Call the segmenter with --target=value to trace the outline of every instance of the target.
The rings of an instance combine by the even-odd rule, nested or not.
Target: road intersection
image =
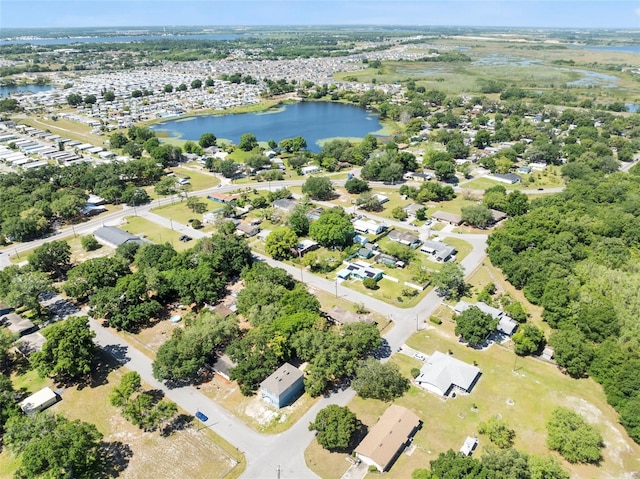
[[[171,388],[153,378],[150,359],[122,338],[91,318],[90,323],[96,334],[96,342],[105,350],[113,354],[124,366],[139,373],[143,379],[153,387],[162,390],[169,399],[191,414],[201,411],[208,416],[209,422],[205,424],[244,454],[247,465],[242,477],[259,479],[271,477],[304,479],[318,477],[305,464],[304,453],[314,436],[308,429],[308,424],[313,421],[318,411],[330,404],[346,405],[355,394],[351,389],[341,390],[321,398],[296,424],[286,431],[275,435],[259,434],[192,386]],[[354,303],[363,303],[366,307],[387,317],[393,321],[393,326],[385,335],[388,351],[397,351],[443,301],[434,290],[430,292],[415,307],[404,309],[398,308],[295,267],[258,255],[263,260],[271,265],[283,268],[296,279],[300,276],[305,283],[314,288],[337,294],[343,298]],[[152,208],[170,203],[175,199],[167,197],[146,205],[135,207],[125,207],[121,210],[61,231],[57,235],[10,247],[16,254],[30,250],[46,242],[70,236],[90,234],[101,225],[117,225],[124,217],[134,215],[141,216],[161,226],[177,230],[198,239],[206,234],[153,213]],[[445,232],[437,232],[441,236],[457,237],[469,242],[474,249],[460,263],[468,277],[481,263],[485,258],[486,235],[460,234]],[[191,193],[200,196],[216,192],[228,192],[244,188],[266,188],[265,183],[242,185],[228,185]],[[296,180],[273,183],[271,187],[300,186],[304,181]],[[0,257],[0,268],[7,264],[7,249]],[[389,225],[407,227],[402,223],[382,219]],[[334,183],[343,184],[343,180]]]

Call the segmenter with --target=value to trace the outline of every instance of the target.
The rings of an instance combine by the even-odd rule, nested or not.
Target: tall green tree
[[[602,458],[603,439],[596,427],[590,424],[579,414],[567,408],[559,407],[553,411],[547,425],[548,436],[547,444],[550,449],[557,451],[567,460],[572,463],[598,463]]]
[[[447,298],[456,299],[460,298],[465,292],[467,287],[465,282],[462,268],[457,264],[453,262],[447,262],[443,264],[441,269],[432,275],[433,282],[438,291],[438,293]]]
[[[355,232],[352,224],[348,216],[342,208],[332,208],[322,212],[320,218],[312,223],[309,230],[309,235],[315,240],[323,246],[331,248],[338,248],[342,249],[352,244]]]
[[[293,255],[293,251],[298,243],[298,238],[295,232],[290,228],[286,226],[281,226],[273,229],[266,239],[265,244],[265,248],[267,253],[277,260],[281,260],[289,258]]]
[[[321,201],[329,200],[333,197],[334,191],[331,181],[327,177],[311,176],[305,182],[302,187],[302,193],[307,195],[314,200],[323,200]]]
[[[71,266],[70,260],[71,256],[71,249],[68,242],[59,240],[46,243],[36,248],[28,257],[29,263],[35,270],[50,274],[54,277],[59,279],[63,278]]]
[[[476,346],[482,344],[491,333],[494,332],[499,321],[493,318],[490,314],[484,313],[478,308],[474,306],[467,309],[457,316],[456,321],[455,334],[461,337],[463,341],[467,342],[471,346]]]
[[[349,447],[354,436],[360,425],[359,421],[353,412],[351,412],[348,408],[335,405],[329,405],[318,412],[314,422],[309,424],[309,431],[317,431],[316,438],[319,444],[324,448],[330,451],[346,451]]]
[[[47,340],[44,345],[42,350],[32,354],[30,358],[31,365],[36,368],[41,377],[52,377],[57,383],[73,383],[90,375],[98,353],[98,349],[93,341],[95,333],[90,330],[87,317],[70,317],[63,322],[57,323],[44,330],[43,334]]]
[[[364,399],[371,398],[389,402],[395,398],[400,397],[409,389],[410,383],[408,379],[402,375],[396,364],[390,362],[382,363],[375,359],[371,358],[365,361],[358,369],[355,377],[351,384],[353,389]]]

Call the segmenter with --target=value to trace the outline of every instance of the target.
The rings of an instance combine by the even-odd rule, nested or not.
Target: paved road
[[[120,359],[128,368],[138,371],[143,379],[153,387],[164,391],[167,397],[192,414],[199,410],[205,413],[210,419],[208,426],[244,453],[248,466],[243,477],[260,479],[270,477],[293,478],[313,478],[318,477],[305,465],[304,452],[315,435],[306,429],[319,410],[330,404],[346,405],[355,394],[349,389],[321,398],[292,428],[278,435],[266,436],[254,431],[193,387],[169,388],[152,377],[151,360],[114,333],[92,320],[91,325],[96,332],[96,340],[104,349]],[[263,257],[269,264],[283,268],[296,278],[302,276],[303,281],[313,287],[337,294],[350,301],[360,303],[394,320],[394,326],[385,336],[391,351],[397,350],[417,329],[420,320],[424,321],[442,302],[435,292],[429,293],[417,306],[407,309],[400,309],[297,268]],[[64,230],[59,235],[11,247],[17,252],[23,252],[46,242],[73,234],[82,235],[90,233],[104,224],[117,224],[122,218],[133,214],[142,216],[160,225],[182,231],[195,238],[204,237],[203,233],[151,212],[150,208],[170,203],[172,198],[164,198],[151,204],[119,211]],[[475,249],[461,262],[467,273],[472,272],[484,258],[485,235],[461,235],[439,232],[440,236],[456,236],[471,242]],[[214,191],[223,192],[235,190],[240,185],[229,185],[202,191],[193,194],[203,195]],[[276,183],[278,187],[301,185],[303,180]],[[263,183],[255,185],[242,185],[249,188],[268,186]],[[396,223],[384,218],[388,224]],[[402,228],[407,225],[398,223]]]

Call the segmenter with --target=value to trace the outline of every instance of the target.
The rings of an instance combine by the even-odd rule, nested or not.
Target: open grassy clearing
[[[106,256],[114,252],[112,248],[102,245],[98,249],[91,251],[85,251],[81,245],[81,236],[65,236],[58,239],[66,241],[69,245],[71,249],[71,264],[77,264],[82,263],[88,259],[97,257]],[[15,251],[12,255],[12,250],[7,251],[10,255],[10,261],[14,264],[19,264],[27,260],[29,255],[37,248],[33,248],[17,254]]]
[[[187,207],[187,202],[183,200],[184,201],[177,201],[172,204],[160,206],[152,209],[151,211],[156,214],[172,220],[183,225],[188,225],[190,224],[189,220],[197,219],[202,221],[202,214],[195,213]],[[205,197],[200,197],[201,201],[207,204],[207,211],[211,211],[220,207],[220,203],[216,203]],[[215,230],[215,225],[203,223],[203,228],[198,231],[209,232]]]
[[[446,212],[460,215],[462,207],[477,205],[477,201],[465,198],[464,195],[459,195],[450,201],[443,202],[431,204],[427,205],[427,210],[426,212],[429,217],[436,211],[442,211]]]
[[[105,442],[119,445],[121,450],[129,450],[131,454],[126,468],[118,477],[126,479],[154,477],[171,478],[238,478],[244,467],[244,459],[234,448],[208,429],[199,431],[190,424],[184,429],[175,431],[167,437],[160,436],[159,432],[144,432],[124,419],[117,408],[110,405],[108,397],[112,388],[119,383],[121,375],[127,370],[119,367],[111,358],[103,357],[101,365],[95,372],[96,387],[66,387],[62,394],[62,400],[50,408],[51,413],[61,414],[70,419],[80,419],[93,424],[103,433]],[[50,381],[40,379],[32,371],[24,375],[16,378],[14,382],[16,388],[27,387],[31,393],[46,385],[53,387]],[[10,477],[19,463],[5,449],[0,456],[0,477]],[[144,389],[149,389],[148,385],[143,385]],[[183,410],[178,413],[185,415]]]
[[[406,297],[402,295],[402,289],[414,289],[405,286],[403,282],[395,282],[384,276],[378,283],[378,290],[372,290],[365,288],[361,280],[355,279],[349,279],[339,284],[338,289],[338,296],[342,287],[347,287],[361,293],[380,300],[397,307],[404,308],[410,308],[416,305],[432,288],[428,287],[424,290],[419,292],[418,296],[410,297]]]
[[[198,191],[214,187],[220,184],[220,179],[213,174],[205,171],[201,169],[200,171],[191,167],[179,166],[171,168],[176,177],[183,178],[189,177],[189,181],[193,191]]]
[[[564,186],[564,182],[561,176],[557,175],[553,172],[539,172],[528,175],[521,175],[524,180],[520,183],[509,185],[487,177],[477,178],[462,184],[460,188],[471,190],[485,190],[498,185],[502,185],[508,190],[529,190],[541,188],[555,188]],[[530,181],[532,177],[534,181]]]
[[[576,478],[614,478],[631,477],[624,474],[639,468],[640,447],[632,441],[618,423],[617,414],[607,403],[601,388],[593,380],[574,380],[560,373],[555,366],[534,358],[516,358],[510,349],[496,345],[484,351],[476,351],[459,344],[453,337],[453,323],[444,323],[440,326],[414,334],[407,343],[412,347],[430,355],[437,350],[444,352],[451,350],[454,357],[470,363],[477,362],[483,374],[470,395],[444,400],[416,386],[395,402],[415,412],[424,422],[413,443],[416,447],[411,456],[402,453],[389,473],[395,478],[410,478],[413,470],[425,467],[442,452],[451,449],[458,450],[467,435],[476,436],[478,424],[500,414],[516,432],[515,448],[537,454],[550,454],[546,447],[546,423],[552,410],[558,406],[570,407],[584,415],[597,426],[605,439],[604,460],[600,467],[591,465],[572,465],[563,460],[563,465]],[[307,461],[317,474],[326,479],[339,478],[348,467],[344,454],[330,454],[320,448],[315,442],[306,452]],[[388,406],[380,401],[364,400],[356,397],[348,406],[364,424],[371,426]],[[404,375],[409,376],[411,368],[421,367],[422,363],[414,358],[396,353],[391,360],[399,366]],[[490,444],[486,436],[479,436],[480,444],[477,455]]]
[[[176,251],[182,251],[191,247],[195,243],[191,242],[182,242],[178,239],[183,233],[171,229],[160,226],[155,223],[138,216],[129,216],[123,219],[127,221],[118,227],[133,234],[140,235],[152,242],[158,244],[170,243]]]

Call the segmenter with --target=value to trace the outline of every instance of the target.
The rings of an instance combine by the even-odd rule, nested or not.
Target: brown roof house
[[[391,405],[383,414],[355,450],[356,456],[368,465],[376,467],[381,472],[387,471],[405,447],[411,440],[421,425],[421,421],[412,411],[397,405]]]
[[[301,370],[288,363],[285,363],[260,384],[260,394],[263,399],[278,408],[280,408],[292,403],[301,395],[304,389],[304,385],[303,381],[304,375]]]

